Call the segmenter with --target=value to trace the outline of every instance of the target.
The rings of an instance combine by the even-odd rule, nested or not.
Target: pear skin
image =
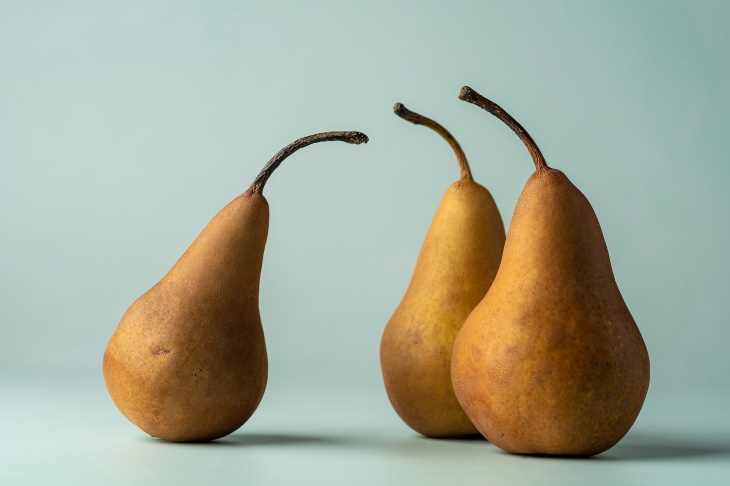
[[[503,223],[495,202],[487,189],[473,181],[464,156],[457,144],[457,155],[462,165],[462,179],[448,188],[433,219],[420,252],[409,287],[386,327],[381,342],[380,354],[382,371],[387,393],[394,408],[403,421],[420,434],[431,437],[459,436],[478,433],[456,399],[450,377],[451,350],[457,334],[466,318],[487,292],[498,269],[505,238]],[[429,126],[420,115],[405,111],[405,107],[398,104],[395,111],[408,120]],[[446,131],[448,141],[456,141]]]
[[[103,363],[104,375],[111,398],[126,417],[150,435],[173,441],[203,441],[225,436],[238,429],[254,412],[263,396],[267,380],[267,356],[258,303],[258,287],[269,223],[268,204],[263,195],[247,191],[223,208],[211,221],[165,277],[132,304],[125,314],[108,344]]]
[[[649,386],[649,358],[645,344],[616,284],[602,231],[590,203],[562,172],[548,167],[537,147],[524,129],[498,106],[465,86],[460,97],[488,110],[510,125],[531,150],[538,170],[529,178],[519,199],[510,225],[499,271],[487,294],[466,320],[454,344],[451,373],[454,388],[460,403],[477,428],[490,441],[505,451],[521,454],[591,456],[609,449],[627,433],[641,410]]]
[[[368,138],[358,132],[329,132],[301,139],[283,149],[266,165],[250,188],[218,212],[169,272],[155,285],[132,304],[122,318],[107,346],[103,360],[104,378],[111,397],[118,409],[132,422],[152,436],[176,442],[207,441],[222,437],[236,430],[250,418],[262,399],[267,382],[268,360],[259,309],[259,283],[269,223],[269,206],[262,192],[267,179],[282,160],[299,148],[320,141],[339,140],[351,143],[364,143]]]

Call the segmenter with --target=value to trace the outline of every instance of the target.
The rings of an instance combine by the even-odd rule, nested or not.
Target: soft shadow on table
[[[418,439],[424,440],[440,442],[457,442],[464,441],[468,442],[473,441],[481,441],[488,442],[485,437],[480,434],[471,434],[469,435],[448,436],[444,437],[429,437],[421,435],[414,436]]]
[[[689,439],[680,435],[634,433],[627,436],[612,448],[605,452],[594,456],[586,457],[538,455],[524,455],[518,457],[564,461],[618,462],[643,461],[673,461],[725,455],[730,459],[730,438],[724,439],[713,438],[699,444],[696,438]]]
[[[696,437],[686,437],[679,434],[671,434],[631,433],[615,446],[604,453],[586,458],[569,456],[527,455],[513,455],[502,451],[495,447],[492,451],[516,457],[548,460],[553,461],[587,461],[599,463],[641,461],[675,461],[685,459],[709,458],[726,456],[730,460],[730,437],[724,438],[715,436],[699,442]],[[419,438],[425,441],[448,442],[483,442],[489,444],[489,442],[479,435],[432,439],[421,436]]]
[[[169,444],[198,446],[209,447],[224,447],[247,446],[251,447],[274,446],[310,446],[314,445],[327,446],[340,446],[349,444],[349,440],[339,437],[334,437],[307,435],[283,434],[257,434],[235,433],[213,441],[197,442],[177,443],[151,437],[145,438],[145,440],[160,444]]]
[[[242,433],[238,434],[232,434],[214,442],[224,445],[255,446],[272,446],[303,445],[307,446],[316,445],[347,445],[350,441],[341,437],[335,437],[293,434],[251,434]]]
[[[625,461],[670,460],[676,460],[718,456],[730,456],[730,438],[711,437],[699,443],[696,437],[689,438],[676,434],[661,434],[631,433],[610,450],[598,456],[604,459]]]

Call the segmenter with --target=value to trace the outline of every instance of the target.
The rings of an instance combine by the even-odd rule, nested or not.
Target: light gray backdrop
[[[0,1],[0,370],[7,377],[50,375],[96,380],[101,394],[101,358],[107,341],[127,306],[166,272],[219,208],[247,188],[266,160],[297,137],[328,130],[362,130],[372,139],[365,147],[333,143],[311,146],[288,159],[272,177],[265,192],[271,207],[271,225],[261,285],[261,309],[270,355],[270,388],[304,384],[312,391],[350,386],[384,396],[377,349],[384,325],[406,289],[424,234],[446,187],[459,177],[455,159],[447,144],[427,129],[405,123],[391,113],[396,100],[441,122],[461,141],[477,180],[490,189],[508,224],[518,195],[534,167],[524,146],[510,130],[487,113],[456,99],[461,85],[469,85],[503,105],[532,133],[551,165],[564,171],[592,202],[604,230],[619,286],[646,340],[652,360],[652,391],[726,386],[729,366],[727,304],[730,247],[727,143],[730,106],[730,3],[720,1],[490,2],[240,2],[142,1],[113,3],[90,1],[48,2]]]

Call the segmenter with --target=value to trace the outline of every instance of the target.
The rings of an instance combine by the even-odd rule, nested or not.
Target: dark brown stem
[[[538,172],[549,169],[549,168],[539,148],[527,131],[511,116],[498,105],[467,86],[463,86],[459,95],[459,99],[476,105],[484,109],[499,119],[511,128],[523,142],[526,146],[531,155]]]
[[[281,150],[267,163],[258,175],[248,190],[254,193],[262,193],[264,186],[271,175],[281,163],[285,159],[298,150],[314,143],[329,141],[341,141],[352,144],[358,144],[367,143],[369,139],[366,135],[360,132],[348,131],[344,132],[330,132],[320,133],[298,139]]]
[[[473,179],[467,159],[461,147],[454,137],[443,126],[432,120],[424,116],[409,110],[399,102],[394,105],[394,113],[403,119],[417,125],[423,125],[432,129],[440,135],[450,144],[456,155],[460,169],[460,180],[466,180],[473,181]]]

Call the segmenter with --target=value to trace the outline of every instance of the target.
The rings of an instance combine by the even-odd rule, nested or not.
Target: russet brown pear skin
[[[596,216],[588,200],[560,171],[547,167],[538,148],[520,125],[509,117],[510,125],[532,150],[538,169],[529,179],[518,201],[509,229],[500,268],[489,291],[465,322],[454,344],[451,373],[456,395],[470,418],[487,439],[505,451],[522,454],[589,456],[603,452],[617,443],[632,426],[642,407],[649,386],[649,358],[644,342],[615,282],[604,238]],[[465,87],[460,97],[490,111],[504,121],[507,116],[501,108]]]
[[[340,140],[350,143],[364,143],[368,138],[358,132],[329,132],[301,139],[288,146],[270,161],[250,188],[226,206],[214,217],[168,273],[129,307],[108,343],[103,361],[104,376],[109,393],[119,410],[132,422],[152,436],[176,442],[207,441],[222,437],[236,430],[250,418],[262,399],[267,381],[267,355],[259,308],[259,283],[269,222],[269,206],[262,193],[265,182],[282,160],[299,148],[319,141]]]
[[[258,288],[269,219],[268,204],[262,194],[247,192],[235,199],[218,213],[164,278],[133,303],[125,314],[107,346],[103,366],[106,383],[113,401],[126,417],[150,435],[174,441],[204,441],[224,436],[238,429],[253,413],[263,396],[267,380],[267,356],[258,303]]]
[[[478,432],[457,401],[451,382],[450,372],[451,352],[454,340],[465,319],[487,292],[497,271],[505,239],[503,222],[490,192],[472,179],[459,145],[456,153],[462,163],[462,179],[448,188],[430,226],[418,258],[413,276],[404,297],[385,328],[380,347],[381,366],[387,393],[394,408],[403,421],[417,432],[430,437],[442,437],[474,434]],[[409,112],[401,105],[396,105],[396,113],[411,121],[429,126],[420,115]]]

